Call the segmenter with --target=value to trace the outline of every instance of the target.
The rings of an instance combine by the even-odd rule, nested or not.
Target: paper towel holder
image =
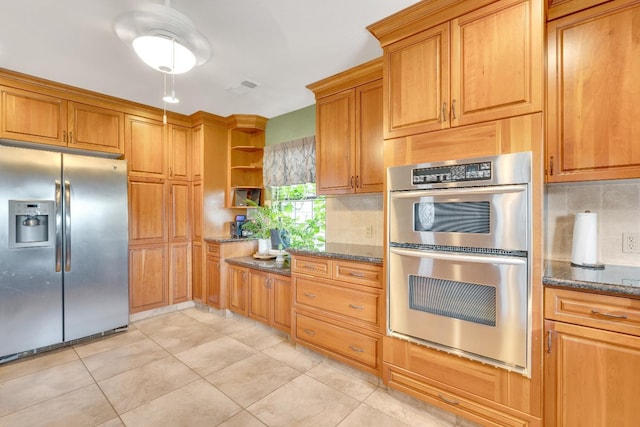
[[[575,234],[576,232],[576,224],[574,224],[574,234],[572,252],[572,259],[570,263],[571,267],[577,267],[594,270],[602,270],[605,268],[604,264],[596,263],[574,262],[574,255],[576,248],[576,244],[584,244],[584,242],[577,242]],[[595,231],[596,234],[594,238],[596,242],[591,242],[597,244],[597,227]],[[587,214],[591,214],[591,211],[587,210],[583,213]],[[594,221],[596,221],[595,216],[597,214],[593,214],[594,216]]]

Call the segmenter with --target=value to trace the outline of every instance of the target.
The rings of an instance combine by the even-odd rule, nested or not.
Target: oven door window
[[[428,313],[494,327],[496,326],[496,287],[464,282],[409,275],[409,307],[414,310],[418,310]]]
[[[487,234],[490,232],[490,225],[491,221],[490,210],[491,207],[489,201],[479,201],[475,202],[452,202],[446,203],[420,202],[414,203],[414,231],[449,232]]]

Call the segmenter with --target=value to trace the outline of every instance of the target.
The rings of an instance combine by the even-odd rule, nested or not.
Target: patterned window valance
[[[315,183],[315,136],[311,136],[304,138],[272,145],[265,146],[264,153],[263,178],[265,186],[281,186],[302,184],[309,183]]]

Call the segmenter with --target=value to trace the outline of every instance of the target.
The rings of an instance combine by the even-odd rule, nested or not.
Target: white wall
[[[575,214],[587,210],[598,214],[599,263],[640,266],[640,254],[622,253],[622,232],[640,233],[640,180],[619,180],[617,181],[600,181],[565,184],[552,184],[546,186],[546,230],[545,253],[546,259],[571,260],[571,252]]]
[[[379,246],[383,245],[384,222],[383,211],[383,194],[340,196],[326,196],[326,241],[332,243],[357,244]],[[371,237],[367,236],[367,226],[371,226]]]

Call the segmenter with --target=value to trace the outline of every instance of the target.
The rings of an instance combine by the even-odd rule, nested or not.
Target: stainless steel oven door
[[[410,340],[522,373],[528,375],[529,309],[528,265],[527,258],[519,257],[422,251],[392,247],[389,251],[388,310],[388,331],[390,335]]]
[[[524,184],[468,188],[403,191],[390,192],[388,207],[389,241],[394,243],[484,248],[493,248],[511,251],[528,251],[528,186]]]

